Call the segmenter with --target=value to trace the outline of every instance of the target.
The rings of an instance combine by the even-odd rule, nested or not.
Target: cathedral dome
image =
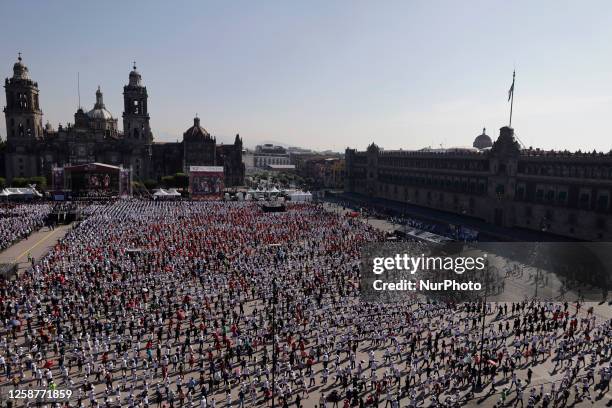
[[[183,135],[183,140],[189,140],[210,139],[211,137],[207,130],[200,126],[200,120],[197,116],[194,119],[194,125],[186,131]]]
[[[94,109],[90,110],[87,114],[90,119],[105,119],[103,120],[113,119],[112,115],[107,109],[103,108],[101,109]]]
[[[18,61],[14,64],[13,69],[13,78],[16,79],[30,79],[29,77],[29,73],[28,69],[22,62],[21,52],[20,54],[19,52]]]
[[[485,133],[486,129],[483,128],[483,133],[477,136],[474,141],[472,146],[478,149],[483,149],[492,147],[493,143],[491,138]]]
[[[94,109],[90,110],[86,115],[91,119],[98,119],[107,120],[114,119],[112,115],[105,107],[103,100],[103,96],[99,86],[96,95],[96,104],[94,105]]]

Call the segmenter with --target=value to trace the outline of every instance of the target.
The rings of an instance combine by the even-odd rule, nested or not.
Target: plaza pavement
[[[560,381],[563,376],[563,369],[557,369],[553,370],[553,365],[549,360],[544,364],[539,364],[533,367],[533,373],[532,382],[528,387]],[[509,290],[517,295],[517,301],[523,299],[523,294],[529,292],[533,292],[535,282],[531,281],[530,272],[535,272],[527,268],[521,276],[521,278],[506,278],[506,286],[505,290]],[[476,398],[469,402],[466,406],[491,406],[499,400],[499,394],[505,385],[497,385],[497,393],[490,393],[490,386]],[[595,315],[599,321],[607,320],[612,318],[612,307],[606,302],[588,302],[582,307],[581,314],[584,317],[587,307],[593,307]],[[368,224],[385,232],[394,232],[396,225],[386,220],[373,217],[363,218],[358,218]],[[575,406],[612,406],[612,392],[607,392],[602,399],[595,401],[594,405],[588,401],[584,401]],[[339,214],[347,214],[353,211],[352,209],[347,209],[333,202],[324,202],[324,208],[328,211]],[[564,299],[571,303],[576,301],[578,297],[575,292],[570,291],[565,294]],[[488,326],[496,320],[495,315],[489,315],[486,321]],[[519,375],[522,381],[527,379]],[[574,311],[573,305],[569,307]],[[512,403],[512,396],[510,400]]]
[[[68,225],[60,225],[51,231],[48,227],[44,227],[6,249],[0,253],[0,263],[10,263],[17,262],[19,271],[26,269],[29,265],[28,258],[28,254],[36,260],[38,260],[45,256],[48,252],[72,227],[70,224]]]
[[[0,261],[10,260],[18,262],[21,270],[28,267],[28,253],[37,260],[44,256],[48,251],[60,238],[64,236],[71,226],[61,226],[51,231],[45,228],[0,253]],[[529,388],[557,381],[562,377],[563,370],[553,371],[553,364],[549,360],[544,364],[539,364],[533,367],[533,377]],[[314,370],[317,374],[315,387],[309,390],[309,394],[302,399],[302,407],[314,407],[318,406],[321,391],[327,393],[333,389],[333,375],[327,385],[320,384],[320,373],[323,365],[319,363],[315,365]],[[498,384],[496,392],[491,392],[490,386],[474,398],[469,401],[466,406],[483,407],[492,406],[498,402],[501,391],[506,384]],[[612,393],[609,392],[592,404],[588,401],[584,401],[574,406],[594,406],[599,407],[612,406]],[[385,231],[393,231],[393,225],[385,220],[372,218],[363,221]],[[225,395],[220,389],[213,393],[218,407],[225,406]],[[96,398],[101,404],[104,395],[102,382],[95,385]],[[612,314],[609,307],[596,308],[598,316],[609,318]],[[367,348],[362,346],[358,352],[356,360],[368,361]],[[335,205],[325,204],[325,210],[339,213],[349,211]],[[264,304],[259,301],[253,301],[246,305],[247,313],[254,307],[262,308]],[[381,379],[385,369],[390,366],[381,363],[377,371]],[[187,370],[186,378],[197,377],[197,370]],[[526,365],[522,364],[519,378],[525,381],[524,374]],[[232,395],[234,403],[238,400],[237,388],[233,388]],[[59,373],[56,373],[56,378],[60,381],[59,388],[66,388],[67,384],[61,382]],[[487,316],[487,323],[495,321],[495,314]],[[170,379],[172,383],[176,380],[176,373],[171,373]],[[582,308],[580,315],[584,315],[586,308]],[[379,406],[385,406],[384,398]],[[421,407],[430,406],[426,402]],[[402,408],[404,405],[406,400],[402,400]],[[144,373],[138,371],[139,377]],[[381,359],[381,355],[377,355],[377,359]],[[157,383],[158,379],[153,381],[153,384]],[[524,395],[528,394],[527,388]],[[333,406],[329,402],[328,407]],[[277,406],[281,405],[277,401]],[[74,397],[70,400],[74,401]]]

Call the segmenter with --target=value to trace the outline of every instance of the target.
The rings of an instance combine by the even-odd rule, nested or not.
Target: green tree
[[[175,182],[174,177],[175,176],[163,176],[161,180],[161,183],[164,188],[166,188],[173,187]]]
[[[174,175],[174,179],[175,185],[172,187],[181,188],[187,188],[189,184],[189,178],[186,174],[182,173],[177,173]]]
[[[31,177],[27,179],[27,183],[30,184],[34,184],[39,188],[44,189],[47,185],[47,181],[46,177],[41,176],[37,176],[35,177]]]
[[[4,189],[2,188],[6,187],[6,179],[1,177],[0,178],[0,189]]]
[[[158,184],[156,180],[150,179],[148,179],[144,181],[144,185],[148,190],[152,190],[156,188]]]
[[[12,187],[26,187],[27,185],[28,179],[21,177],[14,177],[11,183]]]
[[[141,190],[143,188],[143,184],[139,181],[132,181],[132,186],[133,190]]]

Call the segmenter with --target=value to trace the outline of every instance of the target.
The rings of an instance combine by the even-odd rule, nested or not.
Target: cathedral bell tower
[[[42,112],[39,106],[39,93],[38,84],[30,79],[28,68],[22,62],[21,52],[19,54],[18,60],[13,67],[13,77],[5,79],[6,100],[7,104],[4,110],[6,121],[7,137],[7,141],[12,142],[31,142],[42,137],[43,133],[42,116]]]
[[[44,165],[38,154],[43,135],[42,112],[39,105],[39,93],[38,84],[30,78],[28,69],[22,62],[21,52],[13,68],[13,77],[5,79],[6,105],[4,109],[7,135],[7,145],[5,157],[6,176],[9,181],[16,177],[30,177],[42,175]]]
[[[129,84],[124,87],[124,101],[123,124],[123,129],[125,138],[131,140],[140,142],[143,144],[148,144],[152,143],[153,137],[150,128],[147,101],[148,97],[146,88],[142,83],[141,75],[136,68],[135,62],[133,68],[129,75]]]
[[[132,173],[136,180],[144,180],[152,174],[151,162],[152,158],[152,150],[153,136],[150,127],[147,101],[148,97],[146,88],[142,83],[142,78],[136,67],[136,63],[134,61],[133,69],[129,75],[129,81],[128,85],[124,86],[124,101],[123,124],[124,137],[131,147],[131,154],[123,159],[124,165],[132,169]]]

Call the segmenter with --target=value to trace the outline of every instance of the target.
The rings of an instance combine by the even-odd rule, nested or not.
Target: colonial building
[[[5,152],[5,168],[8,181],[16,177],[50,176],[52,167],[98,162],[131,168],[135,180],[159,179],[163,176],[184,171],[190,165],[223,165],[226,175],[225,186],[243,185],[244,167],[242,160],[242,140],[237,134],[233,145],[216,145],[215,140],[199,124],[199,118],[194,119],[194,126],[184,133],[183,141],[174,143],[156,143],[150,126],[147,89],[142,82],[142,78],[135,65],[129,75],[128,84],[123,87],[124,109],[122,116],[123,131],[118,128],[118,120],[106,109],[100,87],[96,91],[94,108],[85,112],[80,106],[74,116],[74,122],[54,129],[48,122],[43,128],[38,83],[30,78],[29,72],[20,55],[13,67],[13,77],[5,79],[6,101],[5,111],[7,134],[7,146]]]
[[[304,154],[297,157],[296,164],[297,173],[304,178],[311,180],[315,188],[340,189],[344,188],[344,182],[345,164],[344,159],[340,154],[326,155],[308,155]]]
[[[477,137],[473,144],[483,148],[427,149],[412,151],[386,151],[371,143],[366,151],[346,150],[345,191],[397,201],[478,218],[500,226],[526,228],[584,240],[612,240],[612,154],[522,149],[514,136],[514,130],[509,127],[502,127],[498,139],[489,147],[490,138],[484,134]]]
[[[265,144],[261,145],[257,145],[254,154],[254,166],[258,168],[266,168],[267,165],[288,165],[293,164],[290,155],[284,147],[271,144]]]

